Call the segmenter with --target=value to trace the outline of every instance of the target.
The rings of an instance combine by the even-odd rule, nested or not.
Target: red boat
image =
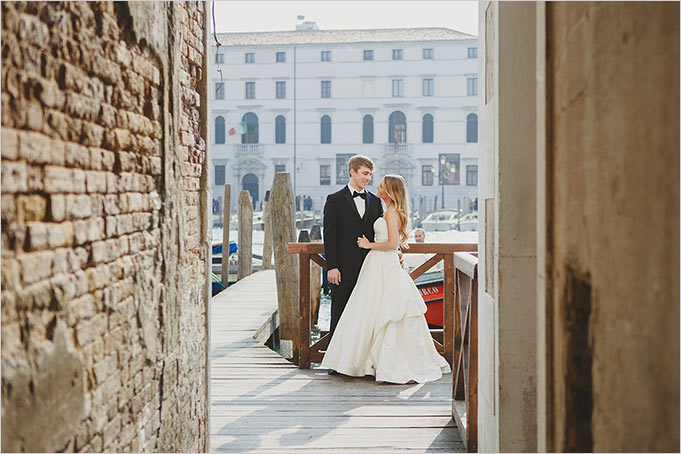
[[[425,315],[428,324],[430,328],[443,328],[443,298],[444,294],[443,287],[443,274],[439,271],[432,271],[423,274],[414,281],[422,296],[427,306],[427,311]]]

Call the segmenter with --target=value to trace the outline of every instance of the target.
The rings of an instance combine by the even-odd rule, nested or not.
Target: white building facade
[[[282,32],[238,33],[217,34],[220,46],[213,45],[211,85],[213,124],[212,145],[214,210],[224,192],[224,183],[232,184],[231,205],[234,211],[240,189],[248,189],[258,210],[277,172],[291,172],[295,192],[302,202],[299,208],[320,212],[327,195],[348,183],[347,159],[355,154],[363,154],[373,159],[377,167],[369,190],[375,191],[375,186],[385,173],[399,173],[406,178],[414,209],[467,208],[477,204],[478,177],[477,116],[477,37],[444,28],[414,28],[410,29],[344,30],[326,31],[313,29]],[[245,124],[246,133],[242,134],[241,123]]]

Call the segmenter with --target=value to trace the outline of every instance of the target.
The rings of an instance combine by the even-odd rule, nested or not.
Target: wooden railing
[[[454,258],[456,252],[477,252],[477,244],[415,243],[410,243],[409,248],[402,253],[435,254],[431,258],[410,273],[411,278],[415,279],[442,260],[444,261],[444,278],[443,325],[442,342],[434,339],[435,347],[454,369],[454,359],[456,355],[454,338],[455,324],[455,273]],[[326,270],[326,262],[321,255],[324,251],[323,244],[319,243],[288,243],[288,253],[299,255],[299,328],[296,343],[298,368],[309,369],[312,362],[321,362],[329,341],[328,332],[323,332],[321,338],[311,346],[310,288],[310,262],[314,261]]]
[[[454,259],[456,282],[456,299],[454,325],[455,336],[454,347],[453,387],[452,414],[456,421],[468,452],[477,452],[478,433],[477,429],[478,403],[478,259],[477,254],[463,253],[455,253]]]

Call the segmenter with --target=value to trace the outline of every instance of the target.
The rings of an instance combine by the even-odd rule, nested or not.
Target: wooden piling
[[[238,248],[239,263],[238,268],[238,278],[239,280],[251,274],[252,272],[252,240],[253,218],[253,206],[251,200],[250,193],[245,189],[240,192],[238,205],[239,211],[238,217],[239,221]]]
[[[231,184],[226,184],[224,188],[224,197],[223,222],[222,256],[221,263],[221,280],[225,288],[228,284],[229,260],[229,244],[231,212],[230,200],[231,194]]]
[[[281,351],[282,357],[291,358],[297,363],[297,340],[299,304],[298,297],[299,278],[298,273],[298,257],[288,253],[288,243],[296,241],[295,208],[290,173],[280,173],[275,175],[271,192],[270,208],[272,225],[277,227],[272,229],[275,272],[277,284],[278,304],[280,320],[280,326],[279,330]]]
[[[263,208],[264,234],[264,239],[262,261],[262,270],[272,269],[272,257],[273,249],[272,240],[273,242],[272,233],[271,210],[270,195],[270,191],[267,191],[265,196]]]
[[[314,325],[318,325],[318,319],[321,297],[322,275],[322,267],[315,262],[312,262],[310,271],[311,303],[311,323]],[[321,243],[322,239],[320,223],[314,223],[310,232],[310,241]]]

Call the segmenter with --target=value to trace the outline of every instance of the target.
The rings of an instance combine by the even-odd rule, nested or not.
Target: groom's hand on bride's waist
[[[334,268],[334,269],[329,270],[327,274],[327,278],[330,283],[335,285],[339,285],[341,281],[341,274],[339,269],[338,268]]]

